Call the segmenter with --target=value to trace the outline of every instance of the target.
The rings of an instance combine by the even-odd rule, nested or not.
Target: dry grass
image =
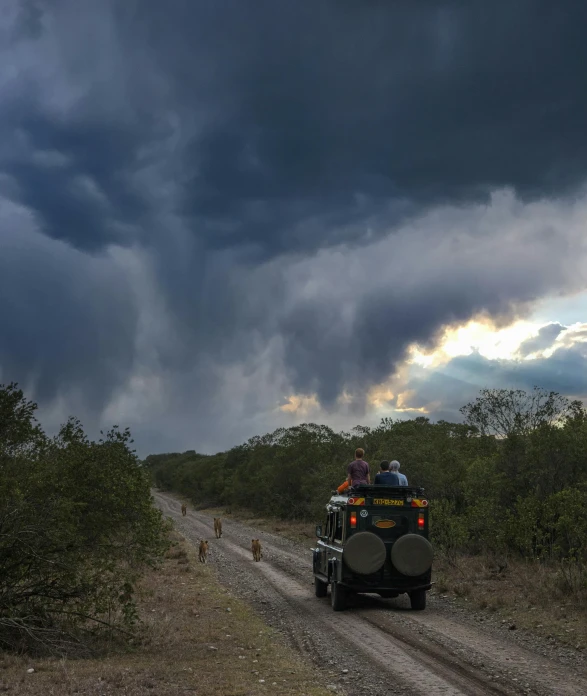
[[[274,640],[275,635],[250,608],[230,595],[217,581],[211,567],[198,563],[196,551],[174,532],[173,544],[162,567],[145,578],[140,589],[139,613],[143,623],[139,645],[125,650],[120,646],[100,659],[63,660],[59,659],[37,660],[0,653],[0,692],[15,696],[48,696],[124,694],[128,696],[194,694],[222,696],[254,696],[261,694],[324,696],[330,692],[315,685],[320,681],[315,671]],[[34,668],[34,673],[28,674],[28,668]]]
[[[200,511],[206,514],[215,517],[219,516],[224,519],[233,519],[256,528],[285,537],[294,541],[303,543],[316,540],[315,531],[316,524],[323,523],[322,520],[315,524],[304,522],[296,522],[272,518],[267,518],[261,517],[250,511],[242,509],[232,509],[230,512],[223,508],[207,508]]]
[[[555,639],[563,643],[585,649],[587,645],[587,607],[581,601],[581,595],[571,591],[560,569],[547,567],[538,563],[515,560],[499,563],[485,557],[461,557],[450,563],[440,556],[434,566],[435,593],[455,597],[473,607],[493,613],[510,623],[539,635]]]

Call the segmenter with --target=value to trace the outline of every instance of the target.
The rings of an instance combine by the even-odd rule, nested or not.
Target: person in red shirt
[[[355,460],[348,465],[347,472],[347,479],[349,486],[353,486],[363,484],[370,485],[370,472],[368,463],[363,460],[364,452],[363,448],[357,448],[355,454]]]

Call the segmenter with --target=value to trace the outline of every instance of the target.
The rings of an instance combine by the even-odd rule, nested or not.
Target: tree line
[[[462,407],[463,423],[433,422],[424,416],[408,420],[383,419],[376,428],[358,426],[350,432],[336,432],[323,425],[309,424],[279,429],[221,453],[206,455],[192,451],[147,456],[145,462],[158,488],[187,495],[196,506],[245,507],[260,514],[295,520],[322,521],[326,501],[333,489],[345,479],[347,466],[356,447],[362,447],[373,472],[382,459],[398,459],[411,484],[422,486],[431,504],[431,532],[436,546],[447,554],[468,553],[512,554],[534,560],[584,564],[587,559],[587,412],[582,403],[536,387],[533,391],[483,389],[476,400]]]
[[[99,629],[126,631],[136,618],[134,595],[136,582],[145,568],[158,562],[166,548],[167,526],[160,513],[152,504],[150,476],[133,452],[130,433],[114,427],[97,442],[88,440],[79,421],[70,418],[55,437],[47,437],[35,419],[36,404],[26,398],[16,384],[0,385],[0,649],[58,651],[87,647],[89,635]]]

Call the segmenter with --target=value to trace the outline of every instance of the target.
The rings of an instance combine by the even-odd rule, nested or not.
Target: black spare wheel
[[[363,575],[368,575],[377,572],[383,566],[386,556],[386,550],[384,542],[377,536],[370,532],[360,532],[350,537],[346,543],[343,550],[343,559],[346,564],[353,572]]]
[[[413,577],[421,575],[431,568],[433,557],[433,550],[429,541],[423,537],[416,534],[407,534],[397,539],[393,546],[391,553],[391,559],[396,569],[404,575]]]

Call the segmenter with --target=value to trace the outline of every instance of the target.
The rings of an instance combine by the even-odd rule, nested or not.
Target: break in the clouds
[[[452,421],[460,420],[459,409],[468,402],[474,401],[480,389],[487,387],[497,388],[531,390],[537,384],[546,390],[561,393],[572,399],[587,400],[587,325],[571,331],[560,326],[559,334],[564,332],[563,340],[557,343],[554,335],[549,342],[543,339],[546,332],[539,332],[541,349],[530,360],[525,353],[524,345],[530,343],[531,339],[521,344],[518,358],[499,359],[483,356],[477,351],[456,357],[433,372],[414,366],[401,386],[401,405],[407,411],[423,415],[433,412],[436,418]]]
[[[583,88],[587,48],[583,35],[587,10],[584,2],[434,2],[326,1],[120,2],[104,0],[6,0],[0,23],[0,375],[3,381],[18,380],[43,403],[45,421],[53,424],[74,411],[92,428],[111,421],[132,425],[141,451],[192,447],[211,451],[301,417],[301,409],[279,408],[294,394],[334,425],[364,416],[369,391],[401,370],[411,344],[433,349],[444,326],[463,323],[482,313],[504,324],[530,312],[535,302],[585,287],[586,247],[587,92]],[[535,361],[535,383],[551,382],[555,357],[577,367],[572,348]],[[528,356],[556,337],[556,315],[552,325],[523,348]],[[506,382],[508,371],[486,369],[484,386]],[[438,414],[450,400],[448,386],[433,401]]]

